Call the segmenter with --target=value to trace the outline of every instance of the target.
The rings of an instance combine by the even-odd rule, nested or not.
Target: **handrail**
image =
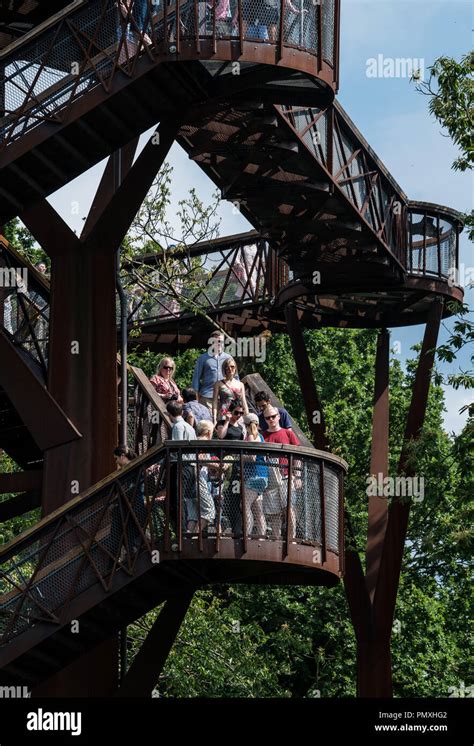
[[[170,451],[183,452],[192,452],[198,449],[209,451],[218,450],[234,452],[238,453],[243,450],[255,451],[257,453],[269,452],[279,456],[290,454],[316,460],[322,460],[332,463],[347,473],[348,465],[344,459],[328,452],[302,446],[295,446],[283,444],[262,443],[254,443],[245,441],[207,440],[180,441],[168,440],[151,449],[121,469],[113,472],[76,497],[72,498],[6,544],[0,546],[0,561],[11,555],[13,551],[23,544],[27,543],[30,538],[49,526],[72,509],[84,505],[100,491],[104,490],[119,479],[123,481],[126,477],[146,464],[156,461],[160,454]]]
[[[341,576],[343,561],[342,531],[343,479],[348,465],[341,459],[326,452],[280,444],[198,440],[186,442],[169,440],[73,499],[0,549],[0,660],[12,660],[39,641],[35,633],[13,648],[8,645],[33,627],[41,627],[40,636],[49,636],[70,620],[88,612],[97,602],[97,590],[114,592],[163,561],[167,573],[173,560],[186,559],[185,569],[194,560],[223,561],[223,570],[231,559],[265,562],[273,563],[272,572],[279,573],[278,563],[285,562],[284,575],[292,566],[295,579],[305,576],[297,573],[319,570],[312,580],[320,583],[321,571],[328,571],[324,583]],[[212,571],[205,582],[215,582]],[[258,577],[259,567],[252,566]]]
[[[191,46],[197,42],[191,29],[189,13],[195,1],[165,3],[164,8],[156,11],[156,4],[148,0],[145,16],[138,21],[135,15],[135,7],[130,4],[121,10],[115,0],[77,0],[11,44],[0,52],[3,117],[0,121],[2,125],[2,150],[44,121],[61,123],[76,100],[100,85],[109,94],[115,76],[123,72],[132,77],[141,75],[144,70],[136,70],[139,57],[146,56],[151,65],[162,59],[180,58],[182,52],[189,58]],[[301,71],[319,76],[329,90],[337,68],[334,62],[320,61],[325,70],[320,73],[312,60],[317,54],[313,41],[306,38],[309,30],[301,31],[304,38],[293,39],[293,26],[287,28],[283,21],[284,0],[275,9],[281,15],[282,33],[278,39],[269,40],[267,36],[261,36],[250,23],[246,29],[244,55],[254,62],[277,65],[278,61],[277,44],[285,48],[284,66],[299,69],[297,55],[302,52]],[[230,21],[216,21],[214,12],[212,29],[202,25],[196,59],[206,59],[222,50],[223,60],[233,60],[233,43],[238,40]],[[274,60],[265,51],[258,48],[264,44],[274,49]],[[246,11],[252,12],[252,0],[245,0],[242,5]],[[203,49],[203,44],[211,41],[212,51]],[[30,75],[25,74],[25,62],[29,62]],[[229,28],[221,28],[223,22]]]
[[[58,20],[62,20],[79,7],[88,3],[91,0],[72,0],[71,3],[38,25],[22,36],[11,43],[0,51],[0,60],[9,54],[17,48],[30,41],[55,24]]]

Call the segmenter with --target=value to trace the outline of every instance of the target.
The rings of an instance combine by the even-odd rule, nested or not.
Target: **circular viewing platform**
[[[77,0],[0,51],[0,150],[43,122],[64,121],[74,103],[101,87],[110,96],[124,87],[124,77],[139,80],[160,63],[195,63],[188,77],[199,87],[204,97],[241,97],[283,103],[319,104],[332,101],[338,85],[339,29],[340,0],[177,0],[170,2],[162,0]]]
[[[459,238],[464,226],[462,214],[443,206],[429,203],[409,202],[407,208],[406,243],[401,255],[402,272],[399,280],[386,281],[383,276],[372,276],[368,273],[345,270],[343,262],[321,266],[317,283],[311,282],[304,276],[298,278],[290,276],[290,282],[278,292],[275,308],[282,307],[289,302],[296,303],[307,326],[337,326],[347,328],[373,328],[405,326],[426,323],[433,302],[440,297],[445,300],[443,318],[453,315],[447,304],[450,300],[462,303],[464,295],[459,262]]]
[[[304,447],[219,440],[166,441],[42,520],[28,531],[0,549],[0,662],[4,646],[33,631],[44,639],[56,628],[86,613],[97,603],[97,594],[101,592],[105,602],[115,594],[126,593],[127,584],[146,576],[152,588],[141,601],[141,610],[156,605],[156,596],[180,585],[200,586],[217,582],[336,585],[344,570],[343,515],[343,481],[348,465],[334,455]],[[8,646],[7,658],[16,654],[15,647]]]

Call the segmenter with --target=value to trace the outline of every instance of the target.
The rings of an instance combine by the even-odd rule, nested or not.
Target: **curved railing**
[[[434,204],[422,202],[409,202],[407,233],[407,271],[412,275],[423,276],[447,280],[454,285],[458,285],[459,257],[459,236],[463,228],[463,215],[449,208]]]
[[[44,378],[46,379],[48,354],[49,328],[49,281],[17,252],[13,248],[4,237],[0,235],[0,324],[11,341],[39,365]]]
[[[236,75],[235,64],[270,64],[296,69],[319,78],[329,87],[336,88],[338,71],[339,0],[199,0],[76,0],[66,8],[0,52],[0,151],[42,122],[64,122],[72,103],[98,85],[110,92],[117,75],[137,76],[143,72],[138,69],[140,58],[145,57],[151,62],[162,60],[221,60],[235,66],[229,70],[230,77]]]
[[[194,316],[201,311],[218,312],[234,308],[240,309],[247,304],[259,304],[271,302],[279,288],[286,282],[287,266],[269,246],[267,242],[254,235],[246,239],[243,234],[198,244],[184,251],[165,251],[161,254],[138,259],[124,266],[122,282],[129,298],[129,323],[179,320],[185,318],[187,314]]]
[[[2,647],[26,630],[40,623],[59,625],[66,623],[72,601],[99,582],[105,590],[113,589],[117,574],[133,576],[141,556],[148,555],[151,564],[200,560],[245,563],[248,571],[251,562],[261,561],[266,573],[277,572],[283,562],[286,569],[318,570],[339,578],[343,570],[343,479],[347,464],[331,454],[300,447],[221,441],[167,442],[76,498],[0,549],[0,664]],[[201,582],[205,582],[205,573],[200,572]]]

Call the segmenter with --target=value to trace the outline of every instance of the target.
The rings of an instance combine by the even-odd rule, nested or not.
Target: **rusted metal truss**
[[[236,235],[235,242],[228,238],[193,246],[183,251],[167,251],[162,254],[147,258],[147,264],[143,264],[142,259],[138,258],[134,266],[130,264],[124,268],[125,281],[130,299],[129,323],[162,319],[173,320],[197,315],[200,311],[217,312],[230,308],[240,309],[247,304],[270,303],[285,282],[287,271],[286,264],[278,259],[267,243],[253,234],[247,241]]]
[[[407,198],[339,104],[335,103],[325,109],[311,109],[300,107],[280,107],[280,113],[309,150],[322,169],[327,173],[333,183],[355,209],[364,225],[374,233],[378,241],[405,267],[407,263],[406,240]]]

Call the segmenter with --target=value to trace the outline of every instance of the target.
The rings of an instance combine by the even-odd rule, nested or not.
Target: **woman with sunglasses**
[[[237,366],[235,360],[231,357],[224,360],[222,364],[223,379],[217,381],[214,385],[212,411],[215,424],[220,419],[225,418],[228,412],[231,411],[231,404],[236,401],[240,400],[244,415],[248,415],[248,407],[245,394],[245,388],[243,383],[237,379],[238,373]]]
[[[183,400],[181,396],[180,390],[173,378],[176,366],[174,360],[170,357],[164,357],[158,364],[155,375],[150,380],[150,381],[159,395],[161,396],[165,404],[171,401],[176,401],[182,403]]]
[[[223,499],[222,512],[225,525],[231,527],[231,532],[237,536],[241,536],[243,527],[240,502],[240,454],[227,454],[224,459],[227,476],[223,491]],[[242,402],[238,399],[230,404],[229,410],[221,420],[219,420],[216,427],[218,438],[226,440],[244,440],[246,433],[242,420],[244,412]]]

